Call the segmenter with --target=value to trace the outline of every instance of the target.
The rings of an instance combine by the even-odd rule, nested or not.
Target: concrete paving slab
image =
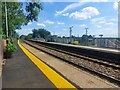
[[[16,53],[14,53],[12,58],[6,60],[6,63],[4,67],[3,68],[2,83],[2,87],[5,88],[56,88],[48,79],[39,69],[35,66],[23,52],[19,47],[17,44],[18,49]]]
[[[47,54],[28,45],[26,43],[22,43],[23,46],[29,50],[35,55],[42,60],[55,69],[68,79],[73,82],[77,85],[82,88],[118,88],[117,86],[107,81],[96,76],[92,75],[89,73],[84,71],[69,64],[61,60]],[[36,45],[36,46],[40,47],[37,45]]]

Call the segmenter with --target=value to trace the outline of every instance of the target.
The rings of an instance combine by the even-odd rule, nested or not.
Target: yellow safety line
[[[70,83],[57,73],[44,63],[39,59],[36,57],[25,48],[21,45],[19,40],[18,39],[18,44],[19,46],[23,51],[30,59],[39,69],[43,72],[46,76],[58,89],[67,88],[71,88],[75,90],[77,90],[77,88]]]

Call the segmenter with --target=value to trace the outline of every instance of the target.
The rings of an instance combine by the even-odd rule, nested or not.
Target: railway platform
[[[2,82],[2,88],[52,88],[56,89],[71,88],[74,90],[82,88],[119,88],[119,87],[95,75],[93,75],[78,68],[70,64],[52,56],[41,51],[29,45],[24,42],[20,41],[19,40],[17,45],[18,49],[11,59],[7,59],[6,63],[3,69]],[[39,47],[38,45],[35,46]]]
[[[5,66],[3,68],[2,82],[2,86],[3,90],[5,88],[55,88],[53,89],[62,88],[72,88],[76,89],[77,88],[61,76],[48,66],[41,61],[41,60],[36,57],[21,45],[21,44],[18,40],[17,48],[18,46],[18,49],[16,53],[15,53],[11,59],[7,59],[6,62]]]

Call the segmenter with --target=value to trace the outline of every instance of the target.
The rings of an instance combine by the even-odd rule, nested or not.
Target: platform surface
[[[7,59],[6,64],[3,68],[2,83],[2,88],[56,88],[51,81],[49,81],[47,77],[42,73],[43,72],[39,70],[29,59],[23,52],[19,46],[17,44],[18,49],[16,53],[15,53],[11,59]]]
[[[33,47],[29,45],[24,42],[21,42],[21,44],[36,56],[46,63],[47,64],[52,67],[57,71],[62,74],[62,75],[73,83],[80,87],[81,88],[118,88],[118,86],[114,85],[115,84],[109,82],[104,79],[100,78],[99,76],[93,75],[90,73],[85,71],[70,64],[52,56],[48,54]],[[36,44],[34,44],[34,46],[39,48],[40,46]]]
[[[63,87],[64,88],[74,88],[74,90],[76,90],[76,87],[73,85],[76,85],[80,87],[81,88],[107,88],[113,88],[117,87],[113,85],[113,84],[105,82],[106,81],[102,80],[95,76],[91,75],[76,68],[70,65],[69,64],[57,59],[42,52],[33,48],[26,44],[21,42],[21,46],[19,43],[19,47],[17,44],[18,49],[11,59],[7,59],[6,63],[3,69],[2,86],[4,88],[51,88],[58,89]],[[60,73],[60,74],[51,69],[53,68]],[[48,64],[49,66],[45,65]],[[48,67],[51,66],[52,68]],[[65,78],[61,77],[64,76]],[[44,62],[46,63],[43,63]],[[68,80],[70,81],[67,81]],[[73,83],[70,83],[71,82]]]

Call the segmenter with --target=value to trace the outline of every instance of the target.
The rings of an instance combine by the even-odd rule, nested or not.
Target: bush
[[[74,45],[79,45],[79,42],[78,41],[74,41],[73,44]]]
[[[16,51],[17,49],[17,47],[13,44],[12,43],[8,43],[6,47],[5,48],[5,52],[12,53]]]
[[[6,35],[0,34],[0,38],[2,39],[6,39]]]
[[[13,44],[14,41],[12,40],[7,40],[8,42],[7,46],[5,46],[4,51],[4,58],[7,59],[12,57],[13,51],[14,53],[17,49],[16,45]]]
[[[14,39],[12,38],[10,39],[10,43],[14,44],[12,43],[14,43]]]

